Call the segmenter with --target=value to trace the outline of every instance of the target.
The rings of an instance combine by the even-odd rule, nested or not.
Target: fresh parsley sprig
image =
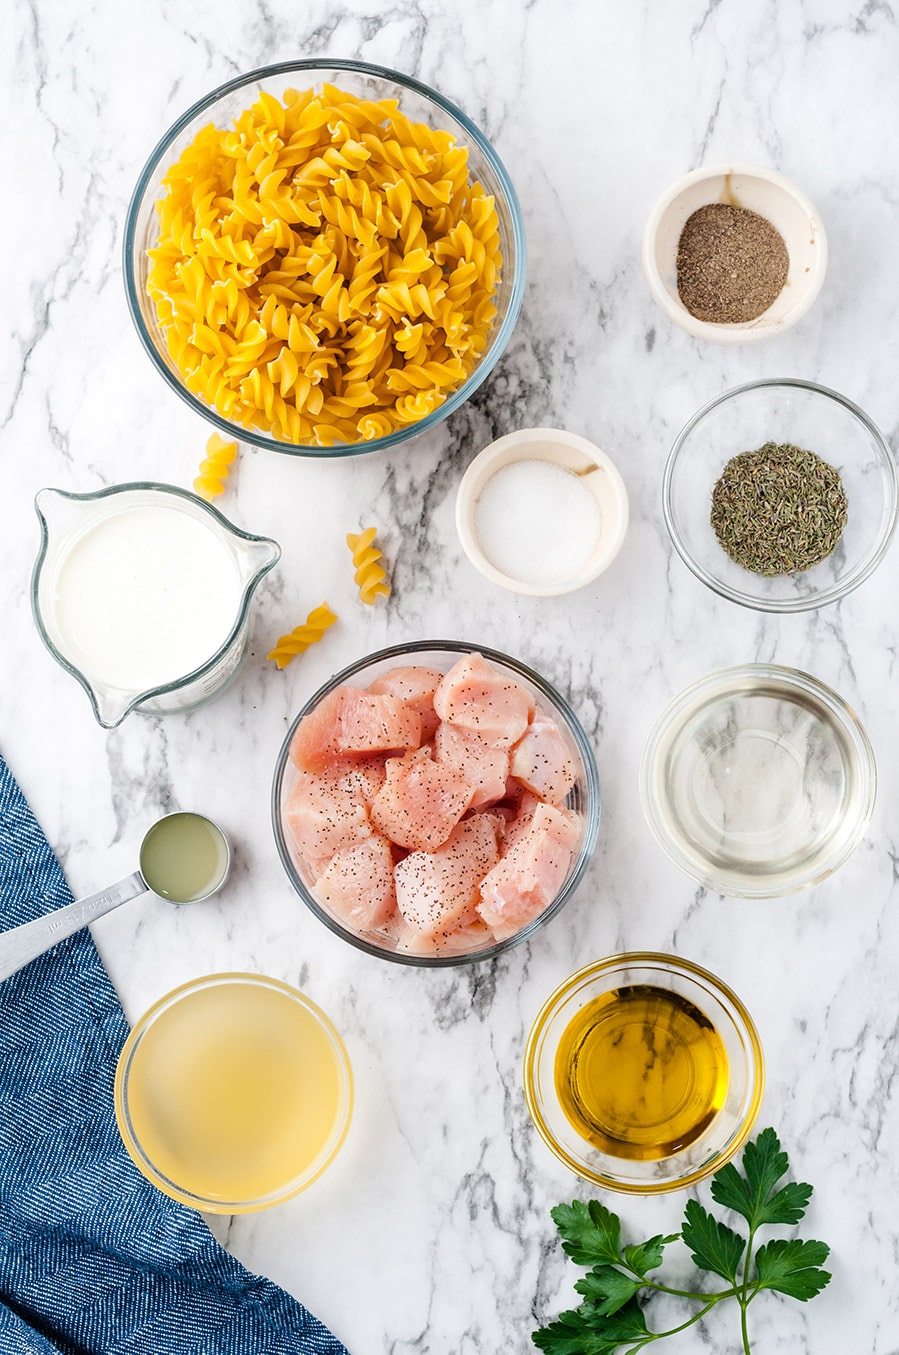
[[[736,1299],[741,1311],[741,1333],[745,1355],[751,1355],[747,1323],[747,1306],[764,1290],[772,1290],[804,1302],[817,1295],[832,1278],[822,1267],[830,1249],[820,1241],[770,1240],[754,1250],[757,1231],[767,1225],[796,1225],[804,1215],[813,1191],[809,1184],[790,1182],[779,1186],[790,1167],[774,1129],[767,1128],[743,1150],[742,1173],[729,1163],[712,1178],[711,1193],[715,1203],[740,1215],[749,1227],[747,1238],[721,1222],[694,1200],[687,1201],[681,1233],[655,1236],[640,1244],[622,1246],[620,1219],[597,1201],[560,1204],[551,1211],[566,1253],[588,1271],[574,1286],[584,1301],[532,1335],[533,1343],[547,1355],[635,1355],[651,1343],[691,1327],[723,1300]],[[712,1292],[676,1289],[648,1276],[662,1264],[664,1249],[680,1238],[686,1244],[698,1269],[722,1277],[729,1287]],[[641,1291],[666,1294],[698,1304],[698,1309],[677,1327],[657,1332],[649,1330],[640,1297]]]

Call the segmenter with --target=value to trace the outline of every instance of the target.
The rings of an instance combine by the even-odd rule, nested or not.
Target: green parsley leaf
[[[755,1228],[765,1223],[794,1225],[799,1222],[804,1215],[813,1191],[811,1186],[805,1183],[791,1182],[763,1201],[752,1199],[749,1184],[731,1163],[715,1174],[711,1186],[712,1198],[721,1206],[732,1209],[746,1219]]]
[[[799,1222],[804,1216],[814,1189],[809,1183],[791,1182],[770,1197],[757,1212],[758,1224],[774,1224],[793,1225]]]
[[[771,1289],[805,1302],[819,1293],[829,1282],[832,1274],[820,1268],[829,1255],[829,1247],[820,1241],[794,1239],[770,1241],[758,1249],[755,1258],[756,1277],[760,1288]]]
[[[661,1265],[663,1257],[663,1250],[665,1246],[679,1239],[680,1235],[676,1233],[669,1235],[657,1235],[640,1244],[627,1246],[623,1252],[623,1258],[626,1264],[639,1275],[644,1276],[651,1270]]]
[[[571,1205],[560,1204],[551,1211],[551,1215],[563,1240],[563,1249],[578,1265],[590,1266],[620,1262],[620,1219],[597,1201],[593,1200],[587,1203],[575,1200]]]
[[[594,1305],[600,1315],[612,1315],[624,1306],[643,1286],[640,1278],[626,1275],[614,1266],[604,1265],[593,1269],[575,1283],[574,1288]]]
[[[734,1210],[743,1216],[754,1230],[763,1224],[795,1224],[803,1217],[812,1194],[812,1187],[806,1183],[789,1183],[778,1191],[773,1188],[789,1169],[789,1162],[773,1129],[767,1128],[752,1142],[748,1143],[743,1153],[743,1177],[731,1163],[715,1174],[711,1187],[712,1198],[720,1205]]]
[[[690,1251],[697,1266],[725,1278],[732,1284],[736,1284],[738,1270],[746,1245],[745,1241],[725,1225],[719,1222],[694,1200],[689,1200],[685,1208],[685,1220],[682,1232],[683,1239]]]
[[[636,1298],[633,1298],[613,1316],[606,1319],[603,1333],[607,1338],[615,1340],[616,1346],[640,1340],[650,1335],[643,1312]]]
[[[711,1193],[714,1200],[723,1207],[733,1210],[747,1220],[751,1217],[752,1207],[747,1183],[732,1163],[728,1163],[715,1174],[711,1183]]]
[[[532,1333],[531,1339],[535,1346],[548,1355],[613,1355],[620,1343],[616,1338],[609,1339],[595,1325],[591,1317],[585,1316],[582,1309],[561,1313],[557,1320]]]

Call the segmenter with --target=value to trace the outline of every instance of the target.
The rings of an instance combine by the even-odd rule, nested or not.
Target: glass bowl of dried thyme
[[[663,513],[674,547],[692,572],[714,592],[746,607],[769,612],[801,612],[839,600],[869,577],[885,555],[896,527],[899,484],[894,456],[880,431],[860,408],[833,390],[795,379],[759,380],[728,391],[705,405],[687,424],[672,446],[663,477]]]

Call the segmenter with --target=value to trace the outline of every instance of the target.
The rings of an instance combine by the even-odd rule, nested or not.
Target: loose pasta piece
[[[309,613],[305,622],[279,638],[273,650],[267,654],[267,658],[276,662],[279,669],[283,669],[299,654],[304,653],[311,645],[320,641],[325,631],[337,621],[338,617],[330,608],[328,603],[324,602]]]
[[[377,531],[376,527],[371,527],[358,534],[348,533],[345,541],[352,552],[355,569],[355,581],[358,586],[362,602],[373,606],[378,596],[389,597],[391,589],[387,579],[386,571],[379,562],[383,559],[383,553],[373,544]]]
[[[238,455],[238,445],[236,441],[225,441],[218,432],[214,432],[207,441],[206,454],[199,467],[199,472],[193,483],[194,490],[203,500],[210,501],[222,494],[231,467]]]

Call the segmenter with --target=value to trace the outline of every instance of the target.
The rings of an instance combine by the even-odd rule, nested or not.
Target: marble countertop
[[[272,1211],[212,1223],[235,1255],[295,1293],[358,1355],[525,1355],[531,1331],[570,1304],[575,1273],[556,1244],[549,1207],[592,1192],[555,1161],[529,1124],[519,1074],[527,1028],[555,984],[591,958],[626,949],[668,950],[712,969],[737,991],[757,1020],[769,1075],[760,1124],[776,1125],[800,1177],[817,1185],[805,1232],[833,1244],[831,1287],[808,1307],[766,1296],[752,1308],[753,1350],[878,1355],[899,1351],[895,1270],[899,1241],[899,834],[898,549],[842,604],[780,619],[744,610],[710,594],[674,555],[660,515],[661,468],[676,431],[705,400],[746,379],[791,375],[826,383],[860,404],[896,445],[899,312],[897,11],[885,0],[777,5],[771,0],[684,0],[681,4],[460,0],[168,3],[14,4],[7,12],[0,93],[8,159],[0,442],[5,488],[0,500],[0,745],[79,894],[131,872],[145,827],[164,810],[197,807],[222,822],[235,846],[236,872],[223,895],[192,911],[145,896],[94,925],[95,938],[131,1020],[175,984],[212,970],[251,969],[296,983],[327,1010],[345,1036],[358,1081],[355,1121],[336,1165],[306,1193]],[[109,734],[96,725],[83,692],[43,650],[30,618],[27,587],[39,537],[31,499],[42,485],[83,492],[137,477],[190,485],[209,429],[166,388],[143,354],[126,309],[119,257],[125,208],[138,173],[158,137],[193,100],[237,72],[295,56],[357,57],[414,74],[458,103],[491,137],[520,194],[531,260],[522,315],[504,359],[473,400],[442,426],[396,451],[326,463],[245,449],[221,509],[240,527],[278,539],[284,558],[258,591],[253,651],[235,687],[190,716],[131,717]],[[596,858],[574,899],[534,940],[485,965],[429,972],[381,963],[344,945],[303,908],[280,869],[268,816],[273,761],[293,713],[334,670],[387,643],[440,636],[493,646],[524,659],[568,695],[594,745],[604,794]],[[710,669],[754,660],[797,666],[830,684],[859,712],[879,760],[878,799],[869,831],[850,861],[822,886],[787,899],[750,903],[710,895],[668,863],[643,822],[636,783],[642,745],[659,710],[675,692]],[[796,181],[821,211],[831,259],[821,298],[797,328],[758,345],[710,347],[670,324],[649,298],[638,258],[643,221],[660,191],[689,168],[730,159],[773,166]],[[473,455],[498,435],[532,425],[560,425],[593,439],[615,459],[630,492],[631,526],[617,563],[594,584],[563,600],[519,598],[484,583],[462,555],[452,522],[456,485]],[[394,576],[389,606],[360,607],[347,566],[344,533],[375,522]],[[322,643],[281,674],[263,657],[272,640],[326,597],[342,618]],[[684,1196],[607,1200],[636,1239],[677,1225]],[[719,1310],[665,1350],[737,1352],[736,1318]]]

